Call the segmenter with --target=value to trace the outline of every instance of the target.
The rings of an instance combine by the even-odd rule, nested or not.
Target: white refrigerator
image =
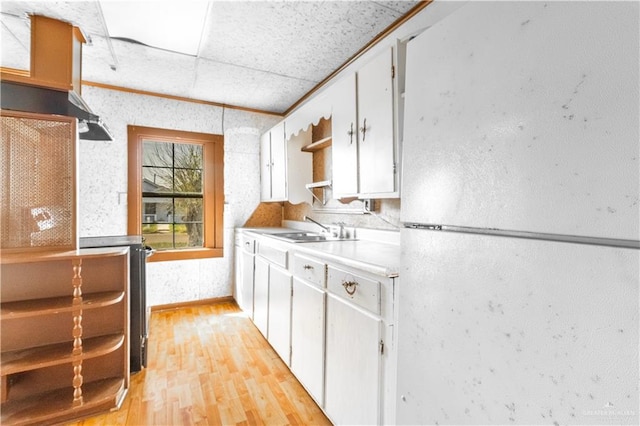
[[[397,424],[639,424],[639,410],[640,155],[639,130],[639,2],[470,2],[408,42],[402,174],[401,231],[402,262],[399,281],[398,328]]]

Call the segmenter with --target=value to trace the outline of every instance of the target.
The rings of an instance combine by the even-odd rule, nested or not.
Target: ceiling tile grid
[[[141,90],[281,113],[286,110],[416,4],[417,0],[395,1],[352,1],[348,0],[308,1],[211,1],[198,56],[186,55],[109,37],[107,25],[103,19],[101,4],[108,0],[89,0],[85,1],[1,1],[2,41],[1,66],[26,70],[29,65],[29,27],[28,14],[39,14],[70,22],[80,27],[91,40],[83,49],[83,80],[137,90]],[[154,1],[148,1],[149,7],[158,7]]]

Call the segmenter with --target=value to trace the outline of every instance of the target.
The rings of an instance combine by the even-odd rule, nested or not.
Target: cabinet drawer
[[[327,281],[327,287],[331,292],[356,304],[376,314],[380,314],[380,290],[381,286],[380,282],[351,272],[328,266]]]
[[[293,272],[294,276],[301,278],[311,283],[321,287],[325,287],[325,263],[315,259],[297,254],[293,254]]]
[[[257,250],[258,254],[273,263],[286,269],[288,268],[287,262],[288,258],[288,250],[283,249],[266,244],[261,241],[258,241],[257,246]]]

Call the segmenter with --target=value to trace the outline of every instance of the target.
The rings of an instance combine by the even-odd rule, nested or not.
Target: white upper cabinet
[[[281,122],[262,136],[260,153],[261,163],[261,201],[284,201],[286,192],[286,181],[285,177],[286,171],[286,151],[284,141],[284,126]]]
[[[304,187],[304,182],[311,182],[312,166],[312,157],[307,153],[301,152],[300,148],[309,143],[309,135],[304,132],[285,140],[285,122],[283,121],[261,136],[260,160],[261,164],[261,201],[289,201],[295,204],[305,201],[311,203],[311,196]]]
[[[393,76],[392,49],[389,49],[364,66],[357,74],[358,135],[359,146],[360,194],[392,193],[395,189],[395,172],[396,162],[394,144],[393,97]]]
[[[361,198],[393,198],[399,196],[397,166],[398,150],[394,122],[394,71],[393,50],[390,46],[354,73],[343,78],[334,85],[332,92],[334,96],[332,121],[333,151],[332,155],[333,167],[333,193],[335,198],[357,196]]]
[[[336,198],[358,194],[358,128],[356,104],[356,74],[350,74],[334,84],[335,93],[344,101],[335,103],[333,107],[332,124],[332,131],[333,193]]]

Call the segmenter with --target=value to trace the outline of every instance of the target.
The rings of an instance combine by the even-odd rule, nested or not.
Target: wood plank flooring
[[[260,424],[297,425],[331,425],[329,421],[246,315],[242,313],[234,302],[222,302],[214,304],[151,313],[148,368],[132,376],[129,392],[120,410],[71,424],[78,425],[256,425]]]

